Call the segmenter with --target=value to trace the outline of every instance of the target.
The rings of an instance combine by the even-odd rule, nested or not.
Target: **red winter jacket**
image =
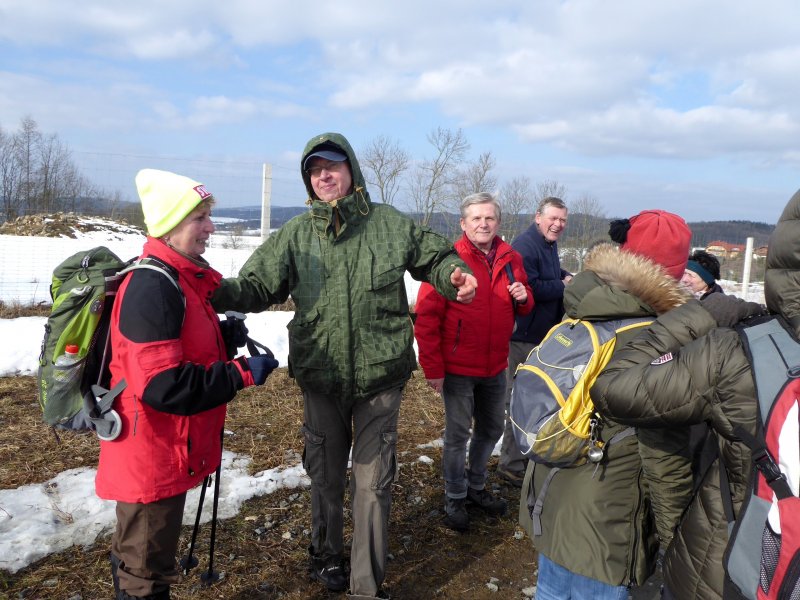
[[[534,308],[534,300],[523,265],[522,257],[508,244],[498,239],[496,256],[491,271],[483,253],[463,235],[455,244],[456,251],[471,269],[478,282],[476,294],[472,302],[467,304],[447,300],[426,283],[420,287],[416,304],[415,335],[419,350],[419,361],[427,379],[443,378],[446,373],[477,377],[493,377],[507,367],[509,342],[515,321],[515,315],[526,315]],[[527,303],[515,307],[507,288],[511,283],[505,268],[510,263],[515,280],[525,285],[528,296]]]
[[[115,401],[114,408],[121,416],[122,430],[116,441],[100,442],[100,458],[96,481],[96,493],[101,498],[132,503],[149,503],[185,492],[217,468],[221,459],[221,441],[227,404],[239,390],[254,383],[245,358],[227,361],[218,318],[209,301],[222,280],[219,273],[180,254],[160,240],[148,237],[142,255],[156,258],[170,268],[177,277],[182,295],[163,273],[147,269],[134,270],[122,284],[111,314],[112,385],[125,378],[128,386]]]

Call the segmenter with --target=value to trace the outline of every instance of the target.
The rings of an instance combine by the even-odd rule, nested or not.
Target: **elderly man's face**
[[[500,224],[496,214],[495,208],[492,203],[482,203],[469,205],[465,211],[465,216],[460,220],[460,224],[468,239],[477,247],[486,253],[491,249],[492,243],[497,233]]]
[[[315,157],[310,160],[307,170],[314,193],[321,201],[328,202],[344,197],[352,191],[352,177],[348,161],[335,162],[319,157]]]
[[[535,215],[535,221],[540,231],[546,240],[550,242],[556,242],[566,226],[567,220],[567,210],[550,205],[547,205],[542,212]]]

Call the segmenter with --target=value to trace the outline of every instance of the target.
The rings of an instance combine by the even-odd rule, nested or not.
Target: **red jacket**
[[[254,383],[245,358],[228,361],[216,314],[208,300],[222,279],[219,273],[180,254],[158,239],[148,238],[141,256],[152,256],[173,269],[182,291],[182,295],[164,274],[148,269],[134,270],[122,284],[111,314],[112,386],[124,378],[128,386],[113,404],[122,421],[122,432],[115,441],[100,443],[100,458],[96,481],[96,493],[101,498],[132,503],[149,503],[187,491],[216,469],[221,459],[221,441],[227,404],[239,390]]]
[[[498,239],[496,257],[490,270],[484,254],[464,236],[454,244],[456,251],[472,270],[478,282],[476,294],[472,302],[467,304],[447,300],[436,292],[430,284],[422,284],[418,294],[416,308],[415,335],[419,350],[419,361],[427,379],[443,378],[446,373],[478,377],[493,377],[507,367],[510,337],[515,323],[515,314],[526,315],[534,308],[534,300],[523,265],[522,257],[508,244]],[[525,285],[528,296],[527,303],[515,307],[507,288],[511,283],[505,268],[510,263],[515,280]]]

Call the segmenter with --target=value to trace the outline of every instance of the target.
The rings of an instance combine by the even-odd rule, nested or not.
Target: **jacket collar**
[[[565,288],[564,297],[565,310],[570,317],[598,320],[659,315],[685,303],[692,296],[681,286],[679,281],[668,275],[664,269],[647,258],[622,251],[614,244],[604,243],[595,247],[586,257],[583,271],[577,274]]]
[[[211,267],[206,260],[201,257],[197,259],[191,258],[169,246],[163,240],[148,236],[143,248],[142,257],[154,257],[173,269],[178,273],[178,278],[182,285],[188,285],[197,289],[211,287],[212,290],[218,287],[223,276]]]
[[[368,195],[364,192],[363,187],[355,187],[354,192],[344,197],[331,202],[325,202],[315,199],[310,199],[312,227],[322,237],[330,236],[335,239],[345,234],[348,229],[352,228],[365,219],[371,210],[371,203]]]

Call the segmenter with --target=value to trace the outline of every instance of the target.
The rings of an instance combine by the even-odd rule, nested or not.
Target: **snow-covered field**
[[[114,503],[98,499],[93,495],[95,469],[81,468],[62,473],[52,480],[11,490],[0,490],[0,568],[13,572],[51,553],[61,551],[74,544],[90,544],[114,523]],[[138,256],[145,238],[136,232],[126,234],[94,232],[82,235],[77,239],[0,236],[0,299],[9,302],[49,301],[48,287],[53,268],[68,255],[100,245],[107,246],[122,258]],[[247,470],[248,457],[226,452],[223,457],[224,475],[221,479],[220,514],[223,518],[235,516],[243,502],[253,496],[272,493],[277,489],[310,484],[300,464],[249,475]],[[0,320],[0,339],[7,341],[0,346],[0,376],[35,375],[45,319],[41,317]],[[286,366],[288,352],[287,325],[292,313],[280,312],[248,314],[247,323],[251,336],[271,348],[282,367]],[[217,236],[204,256],[212,266],[227,276],[234,276],[258,243],[258,238],[243,237],[237,240],[238,248],[223,248],[230,241],[224,236]],[[749,300],[763,302],[763,285],[753,284],[747,295]],[[406,283],[410,301],[414,302],[419,285],[407,275]],[[725,291],[741,296],[741,290],[734,284],[722,281]],[[197,488],[188,494],[187,507],[196,506],[198,492]],[[190,525],[195,515],[193,509],[186,511],[185,522]],[[209,493],[204,510],[205,519],[211,514]],[[431,460],[422,454],[416,460]]]
[[[62,551],[70,546],[91,544],[99,535],[110,530],[115,521],[114,502],[100,500],[93,494],[95,469],[86,467],[66,471],[49,481],[13,489],[0,490],[0,569],[14,572],[51,553]],[[9,302],[49,301],[49,283],[53,268],[63,259],[75,253],[103,244],[125,259],[139,255],[145,238],[136,232],[125,234],[93,232],[80,235],[78,239],[0,236],[0,299]],[[224,519],[236,515],[243,502],[252,497],[271,493],[283,487],[307,486],[310,482],[301,465],[296,464],[249,475],[247,468],[250,458],[225,451],[223,458],[223,476],[220,483],[219,516]],[[0,376],[35,375],[46,317],[28,317],[13,319],[0,319],[0,338],[6,341],[0,348]],[[286,366],[288,353],[287,324],[293,314],[285,312],[264,312],[248,315],[247,324],[251,337],[266,345],[273,351],[281,366]],[[234,276],[260,240],[254,237],[244,237],[237,240],[238,249],[223,248],[231,242],[226,236],[215,236],[205,258],[225,276]],[[199,496],[198,488],[189,492],[184,523],[192,525]],[[213,494],[206,494],[202,519],[210,519]],[[408,277],[407,288],[412,302],[415,297],[419,284]],[[431,460],[421,453],[420,460]],[[33,403],[32,410],[39,410]]]

